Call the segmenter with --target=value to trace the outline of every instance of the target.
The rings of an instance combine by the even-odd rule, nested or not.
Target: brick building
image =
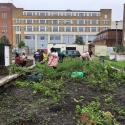
[[[112,28],[111,27],[111,21],[112,13],[111,9],[101,9],[98,11],[93,11],[87,10],[89,11],[77,10],[25,10],[22,8],[16,8],[13,4],[9,3],[0,3],[0,20],[2,19],[2,21],[0,21],[0,25],[2,27],[0,30],[1,35],[3,34],[1,33],[6,33],[13,45],[13,46],[17,46],[20,41],[22,40],[24,41],[26,46],[27,46],[33,50],[43,48],[47,48],[49,44],[51,44],[56,45],[56,44],[60,45],[60,48],[62,47],[61,45],[71,45],[75,42],[76,36],[80,36],[82,37],[84,42],[87,43],[94,40],[97,33],[98,33],[104,30]],[[6,28],[8,30],[5,30],[5,26]]]
[[[13,9],[16,7],[12,4],[8,3],[0,3],[0,38],[2,35],[6,35],[9,39],[12,45],[13,39]]]

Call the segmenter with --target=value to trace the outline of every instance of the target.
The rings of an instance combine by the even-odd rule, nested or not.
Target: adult
[[[82,53],[80,57],[82,60],[90,60],[90,55],[88,51],[86,51]]]
[[[90,58],[93,54],[92,50],[90,48],[89,51],[88,50],[89,53]]]
[[[22,66],[22,61],[20,55],[17,53],[16,52],[15,61],[16,66]]]
[[[42,52],[41,58],[42,57],[40,64],[41,63],[42,64],[46,62],[47,60],[47,54],[44,49]]]
[[[27,57],[25,53],[22,53],[21,59],[22,63],[22,67],[25,66],[26,66]]]
[[[35,61],[40,61],[40,57],[41,59],[40,54],[40,50],[38,49],[34,54]]]
[[[58,54],[55,49],[55,48],[52,47],[50,50],[51,51],[48,58],[48,66],[53,67],[55,70],[57,67],[59,59]]]

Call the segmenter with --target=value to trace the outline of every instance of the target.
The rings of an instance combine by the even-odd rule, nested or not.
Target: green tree
[[[10,44],[10,42],[8,38],[4,35],[0,38],[0,44]]]
[[[81,45],[85,45],[84,40],[83,42],[83,37],[78,35],[76,37],[75,43]]]
[[[21,48],[25,46],[25,45],[24,41],[20,41],[18,45],[19,48]]]

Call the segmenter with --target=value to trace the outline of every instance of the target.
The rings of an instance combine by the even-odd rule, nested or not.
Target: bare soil
[[[121,86],[118,87],[115,92],[110,92],[108,93],[98,89],[99,88],[90,86],[86,83],[80,80],[74,81],[70,80],[66,80],[65,83],[65,95],[58,104],[53,103],[52,99],[50,98],[45,98],[45,96],[41,93],[35,92],[30,88],[17,88],[14,83],[13,81],[10,86],[0,88],[2,90],[0,93],[0,125],[76,125],[76,119],[75,108],[77,104],[78,103],[74,101],[75,99],[79,100],[81,96],[85,98],[79,102],[79,105],[85,105],[98,98],[101,104],[101,109],[105,111],[110,111],[120,123],[121,125],[125,125],[125,116],[123,115],[119,115],[115,107],[116,105],[120,107],[121,106],[125,107],[125,85]],[[104,95],[108,95],[106,94],[114,96],[113,97],[113,102],[108,104],[104,102]]]

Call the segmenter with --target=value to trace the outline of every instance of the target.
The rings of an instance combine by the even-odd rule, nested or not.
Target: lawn
[[[10,71],[14,73],[23,73],[23,75],[15,81],[12,81],[9,86],[1,88],[0,100],[0,121],[1,125],[125,125],[125,73],[117,71],[111,68],[112,64],[110,63],[102,63],[98,61],[82,61],[77,58],[66,58],[63,63],[59,63],[59,66],[55,69],[48,67],[46,64],[42,65],[37,63],[35,68],[31,70],[24,68],[18,68],[14,66],[11,66]],[[83,78],[79,77],[73,78],[71,76],[72,72],[83,72],[84,74]]]

